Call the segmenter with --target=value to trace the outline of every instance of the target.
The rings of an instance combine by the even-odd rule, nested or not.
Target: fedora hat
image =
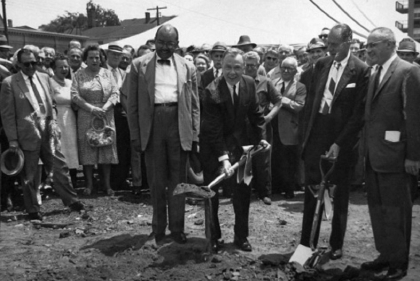
[[[307,47],[307,52],[309,52],[311,50],[319,48],[325,49],[326,47],[324,43],[321,39],[317,38],[313,38],[309,43]]]
[[[413,41],[409,40],[402,40],[399,44],[397,51],[398,52],[415,53],[416,55],[420,54],[416,51],[416,45]]]
[[[215,43],[210,51],[210,53],[215,52],[225,52],[227,49],[227,45],[223,42],[219,42],[219,41]]]
[[[242,35],[242,37],[241,35],[237,44],[232,46],[233,47],[235,47],[247,45],[252,45],[252,48],[255,48],[257,45],[256,44],[251,42],[250,37],[247,35]]]
[[[0,49],[13,49],[13,47],[9,45],[7,45],[7,39],[5,35],[0,35]]]
[[[13,151],[9,148],[1,154],[1,160],[0,158],[1,166],[1,171],[5,174],[11,176],[16,175],[20,173],[23,167],[24,163],[24,155],[21,149],[17,148],[17,152],[11,152]]]
[[[111,42],[113,43],[109,43],[108,47],[108,51],[112,51],[118,53],[122,53],[123,49],[123,46],[120,44],[116,42]]]

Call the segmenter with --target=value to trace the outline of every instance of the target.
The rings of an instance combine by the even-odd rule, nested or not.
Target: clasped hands
[[[234,174],[235,170],[236,169],[233,169],[231,164],[229,160],[227,159],[225,160],[223,160],[222,163],[221,172],[226,174],[227,178],[231,177]],[[261,151],[265,151],[270,148],[270,144],[265,140],[261,140],[259,144],[264,149]]]

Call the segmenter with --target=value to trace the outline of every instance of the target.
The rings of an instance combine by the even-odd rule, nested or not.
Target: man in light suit
[[[420,68],[400,59],[396,53],[396,40],[392,31],[388,28],[380,27],[372,30],[367,40],[367,54],[371,63],[377,65],[376,71],[370,78],[365,114],[365,139],[366,179],[368,203],[376,249],[379,253],[379,257],[373,261],[363,263],[361,268],[369,270],[380,270],[388,268],[386,276],[387,280],[399,279],[405,276],[408,268],[412,218],[412,204],[410,190],[412,182],[411,177],[418,174],[420,162],[420,97],[419,93],[420,83]]]
[[[18,65],[21,71],[14,75],[7,77],[3,82],[0,94],[0,108],[3,124],[9,143],[10,148],[14,151],[18,148],[22,149],[25,157],[24,165],[21,175],[23,185],[24,201],[25,207],[30,219],[37,219],[42,220],[40,213],[40,204],[37,198],[38,189],[40,184],[40,174],[38,170],[39,158],[43,162],[48,173],[53,174],[54,188],[63,201],[70,209],[79,211],[84,208],[83,204],[77,199],[77,195],[72,186],[67,165],[59,147],[59,131],[55,119],[55,110],[52,105],[51,95],[52,91],[48,75],[36,71],[36,58],[32,51],[26,49],[22,49],[17,53]]]
[[[200,153],[203,169],[205,185],[213,180],[222,172],[231,177],[234,173],[230,165],[238,162],[243,152],[242,146],[252,144],[260,144],[269,149],[269,145],[265,139],[265,122],[263,112],[258,105],[254,80],[244,74],[245,61],[242,53],[239,49],[233,48],[225,52],[222,65],[223,76],[210,83],[206,89],[203,109],[202,132],[200,136]],[[227,184],[231,184],[233,192],[232,198],[235,215],[234,238],[234,244],[242,250],[251,251],[252,247],[247,239],[249,232],[248,222],[251,193],[251,187],[242,182],[238,184],[234,176]],[[215,187],[216,195],[211,199],[212,209],[212,216],[214,229],[212,229],[213,251],[217,252],[220,246],[221,231],[218,218],[218,208],[219,204],[217,186]],[[252,124],[257,135],[254,143],[248,142],[246,119]]]
[[[273,166],[281,180],[282,189],[285,193],[285,198],[289,199],[294,198],[294,191],[297,179],[298,157],[298,139],[299,113],[302,109],[305,103],[306,93],[306,87],[301,83],[294,80],[297,73],[298,61],[293,57],[286,57],[281,64],[281,77],[274,81],[275,86],[282,96],[282,105],[277,116],[278,126],[277,134],[273,138],[273,147],[276,147],[276,152],[280,157],[273,159],[275,164]]]
[[[195,67],[174,52],[178,44],[178,30],[170,25],[162,25],[156,32],[156,52],[148,54],[134,60],[128,77],[129,81],[127,110],[132,144],[138,150],[144,151],[153,208],[152,236],[158,242],[164,238],[167,221],[166,213],[169,213],[169,229],[174,240],[180,243],[186,243],[184,231],[185,196],[179,195],[173,196],[174,189],[178,183],[186,182],[186,167],[188,151],[194,150],[198,141],[200,115],[199,100],[197,90],[197,79]],[[168,212],[166,207],[168,201]]]
[[[351,53],[349,49],[352,38],[352,31],[347,24],[338,24],[331,29],[328,38],[328,48],[330,56],[318,60],[314,70],[311,87],[308,93],[304,113],[304,132],[302,157],[305,165],[305,182],[306,182],[301,244],[310,247],[310,237],[316,204],[316,200],[310,190],[311,186],[319,184],[321,180],[319,165],[320,156],[325,154],[329,157],[337,157],[335,169],[330,178],[331,182],[337,186],[334,198],[334,212],[330,242],[331,249],[330,258],[335,259],[341,258],[344,239],[347,224],[349,193],[349,181],[352,170],[357,161],[357,152],[354,148],[358,138],[358,134],[363,125],[363,113],[368,81],[368,69],[366,65]],[[319,224],[315,236],[314,246],[316,247],[319,233]]]

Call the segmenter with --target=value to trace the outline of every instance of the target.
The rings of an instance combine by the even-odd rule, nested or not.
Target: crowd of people
[[[248,222],[252,188],[265,204],[270,205],[272,192],[282,192],[287,200],[294,198],[296,190],[305,190],[301,244],[308,247],[317,245],[319,226],[313,231],[317,187],[322,179],[319,167],[320,155],[337,161],[330,182],[334,185],[330,259],[342,258],[347,221],[350,189],[365,183],[375,243],[379,256],[376,260],[362,264],[362,268],[368,270],[388,269],[387,278],[394,279],[407,275],[409,258],[412,202],[415,198],[420,160],[420,97],[417,92],[420,86],[420,73],[415,42],[407,38],[398,43],[391,29],[382,27],[371,30],[366,43],[354,38],[351,28],[345,24],[338,24],[330,29],[325,28],[305,46],[297,49],[289,45],[259,46],[246,35],[241,36],[236,46],[228,46],[222,42],[196,47],[180,48],[178,30],[170,25],[163,25],[157,30],[156,37],[135,50],[132,46],[110,43],[105,51],[96,45],[82,46],[78,41],[71,41],[65,54],[58,53],[52,48],[27,45],[19,49],[9,58],[10,45],[0,41],[0,50],[2,151],[23,151],[25,160],[20,175],[25,208],[29,218],[42,220],[39,191],[42,182],[53,184],[54,190],[71,210],[79,211],[85,208],[75,192],[77,169],[82,164],[86,185],[83,193],[90,196],[95,190],[94,171],[97,166],[103,192],[112,196],[115,190],[127,188],[127,178],[131,175],[133,192],[139,193],[146,183],[150,189],[153,218],[151,239],[158,243],[164,239],[167,225],[173,239],[181,244],[187,242],[184,230],[185,195],[172,195],[177,183],[188,182],[207,185],[223,172],[230,178],[212,188],[217,192],[211,200],[213,249],[216,253],[224,245],[218,218],[219,188],[223,188],[223,195],[231,197],[235,214],[234,244],[243,251],[251,251]],[[252,183],[240,180],[233,166],[242,157],[245,145],[259,145],[263,150],[252,158]],[[2,175],[3,191],[17,179]],[[315,232],[315,240],[311,241],[311,232]]]

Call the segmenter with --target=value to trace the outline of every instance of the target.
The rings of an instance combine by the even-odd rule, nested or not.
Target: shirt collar
[[[163,59],[162,58],[161,59],[157,53],[156,54],[156,62],[159,60]],[[167,59],[172,61],[173,56],[173,54],[172,56]]]
[[[222,71],[221,67],[220,69],[217,69],[214,67],[213,68],[213,73],[216,78],[216,69],[217,70],[218,70],[218,76],[217,77],[219,77],[221,75]]]
[[[118,67],[115,67],[115,68],[111,66],[107,63],[108,69],[111,70],[118,70]]]
[[[237,94],[239,91],[239,86],[240,82],[238,81],[236,84],[232,85],[228,83],[227,84],[229,89],[232,95],[233,91],[233,87],[234,85],[236,86],[236,90],[235,94]]]
[[[350,51],[349,49],[347,56],[343,60],[339,62],[336,61],[334,59],[334,65],[337,62],[337,63],[341,63],[340,64],[343,70],[345,68],[349,60],[351,52]]]
[[[395,59],[397,56],[397,55],[395,52],[386,62],[382,64],[382,68],[381,73],[386,73],[391,64]]]
[[[27,75],[22,71],[20,71],[25,81],[29,80],[29,76]],[[35,72],[34,75],[32,76],[33,78],[36,74]]]

